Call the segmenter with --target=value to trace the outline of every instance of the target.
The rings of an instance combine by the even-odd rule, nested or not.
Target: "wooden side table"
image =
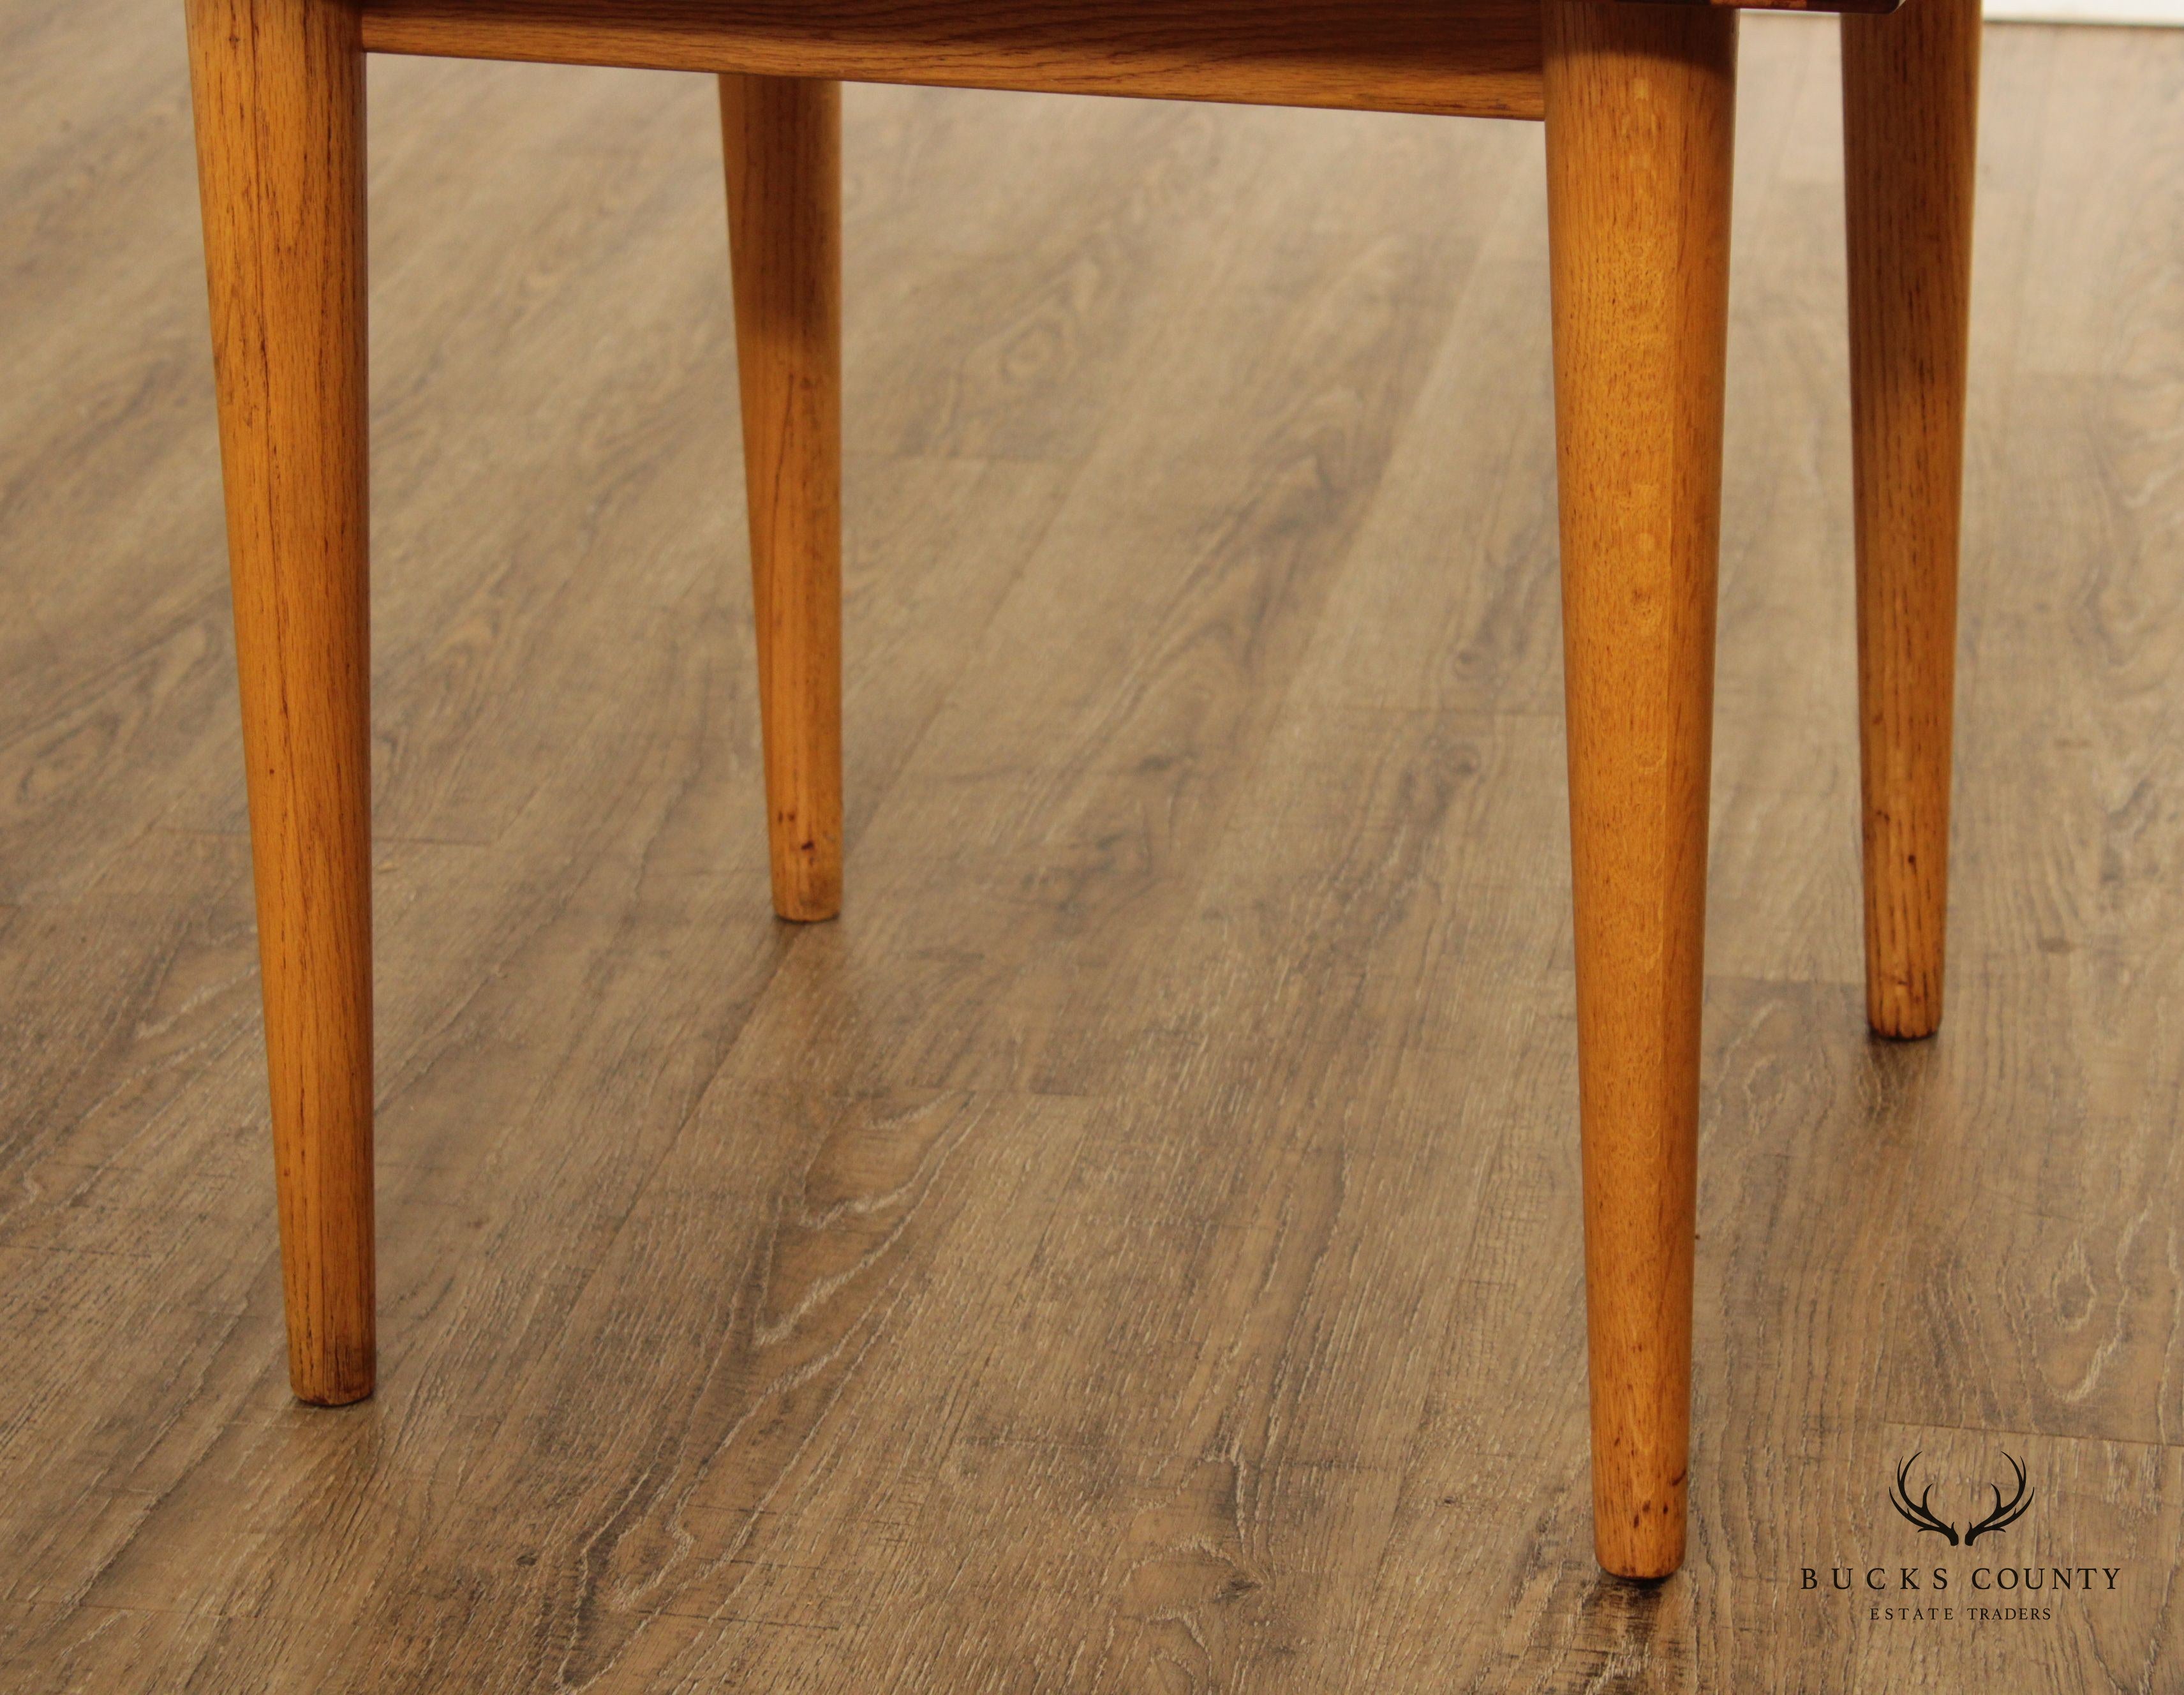
[[[370,51],[680,69],[721,73],[776,912],[786,920],[836,915],[840,901],[840,81],[848,79],[1546,120],[1576,932],[1596,1548],[1609,1571],[1652,1578],[1683,1558],[1716,571],[1737,18],[1734,8],[1641,0],[187,0],[237,618],[292,1381],[314,1403],[345,1403],[374,1387],[364,60]],[[1844,23],[1869,1016],[1887,1037],[1921,1037],[1941,1016],[1979,0],[1925,0]]]

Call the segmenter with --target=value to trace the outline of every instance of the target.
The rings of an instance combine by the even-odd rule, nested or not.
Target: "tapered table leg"
[[[1942,1012],[1957,604],[1981,18],[1980,0],[1915,0],[1894,14],[1842,19],[1858,592],[1868,1013],[1872,1029],[1887,1037],[1922,1038],[1937,1029]]]
[[[1545,0],[1545,64],[1575,923],[1596,1549],[1605,1569],[1629,1577],[1659,1577],[1678,1568],[1685,1549],[1696,1123],[1736,46],[1735,13],[1707,7]]]
[[[364,77],[356,10],[344,0],[187,0],[212,318],[259,923],[292,1387],[304,1401],[337,1405],[369,1396],[374,1385],[371,993],[369,807]]]
[[[785,919],[815,922],[838,915],[842,893],[841,665],[841,191],[839,85],[829,81],[731,75],[721,79],[755,595],[772,872],[776,912]]]

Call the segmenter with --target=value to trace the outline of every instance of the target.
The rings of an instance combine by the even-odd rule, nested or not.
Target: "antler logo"
[[[1930,1480],[1915,1503],[1908,1497],[1907,1480],[1910,1469],[1920,1456],[1916,1451],[1909,1458],[1900,1463],[1897,1470],[1895,1485],[1890,1494],[1890,1503],[1901,1516],[1920,1531],[1942,1535],[1951,1547],[1958,1546],[1960,1539],[1954,1525],[1935,1516],[1927,1506],[1933,1485]]]
[[[1950,1546],[1958,1546],[1960,1538],[1953,1524],[1934,1514],[1929,1505],[1933,1483],[1928,1482],[1915,1502],[1908,1494],[1908,1473],[1921,1454],[1915,1452],[1898,1465],[1889,1503],[1900,1516],[1919,1531],[1943,1536]],[[2032,1497],[2024,1466],[2005,1451],[2003,1455],[2014,1473],[2014,1494],[2005,1503],[2000,1486],[1992,1484],[1993,1509],[1964,1531],[1960,1542],[1968,1547],[1983,1535],[2004,1531],[2025,1512]]]
[[[1968,1547],[1982,1534],[2005,1530],[2020,1516],[2030,1504],[2032,1492],[2026,1486],[2026,1473],[2022,1464],[2005,1452],[2003,1455],[2015,1473],[2015,1491],[2008,1503],[2003,1502],[2000,1486],[1992,1486],[1994,1500],[1993,1510],[1977,1523],[1968,1528],[1964,1536],[1964,1543]]]

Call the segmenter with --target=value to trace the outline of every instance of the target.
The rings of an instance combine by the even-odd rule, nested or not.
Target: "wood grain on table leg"
[[[366,349],[363,60],[354,8],[331,0],[189,0],[187,12],[249,796],[292,1386],[299,1399],[340,1405],[370,1395],[374,1377]]]
[[[1680,1565],[1685,1545],[1697,1095],[1736,26],[1734,15],[1708,9],[1548,1],[1546,19],[1548,169],[1571,798],[1596,1553],[1608,1571],[1635,1578],[1663,1575]]]
[[[1919,1039],[1936,1030],[1942,1013],[1958,575],[1964,437],[1981,16],[1980,0],[1921,0],[1888,17],[1845,18],[1842,31],[1863,784],[1865,936],[1869,1023],[1881,1035]]]
[[[841,902],[841,115],[838,83],[732,74],[721,77],[774,900],[782,918],[812,922],[836,917]]]

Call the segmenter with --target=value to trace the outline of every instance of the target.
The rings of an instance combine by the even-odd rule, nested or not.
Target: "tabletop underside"
[[[364,47],[377,52],[976,87],[1524,119],[1541,117],[1540,0],[1115,0],[1094,7],[1076,0],[363,0]],[[1713,0],[1774,9],[1889,11],[1891,0]],[[1710,0],[1598,0],[1602,4],[1708,4]]]

